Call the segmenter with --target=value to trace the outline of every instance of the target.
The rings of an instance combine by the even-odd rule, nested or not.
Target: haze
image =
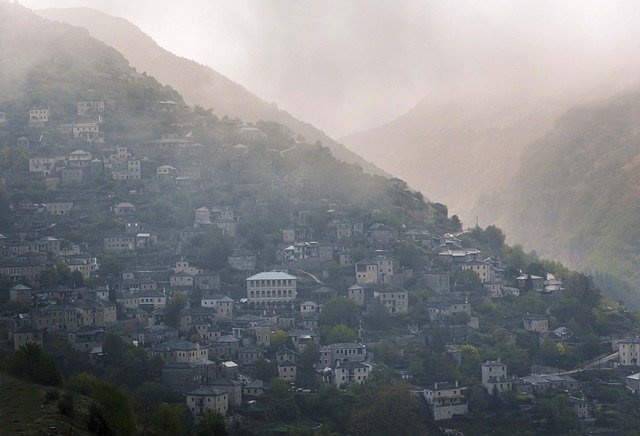
[[[244,2],[197,0],[188,2],[147,0],[26,0],[20,3],[32,8],[85,6],[128,19],[170,51],[210,66],[296,116],[320,127],[335,137],[370,128],[393,119],[413,106],[424,96],[448,96],[452,93],[489,89],[491,94],[498,83],[505,92],[532,93],[536,98],[562,91],[580,90],[586,85],[626,86],[637,69],[628,59],[638,59],[638,25],[640,10],[633,1],[534,1],[402,1],[355,0],[349,1],[249,0]]]

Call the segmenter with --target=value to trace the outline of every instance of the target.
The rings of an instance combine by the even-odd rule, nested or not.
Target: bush
[[[48,389],[45,393],[45,401],[48,403],[56,401],[59,397],[59,393],[57,390],[53,389]]]
[[[0,366],[9,373],[17,377],[39,384],[55,386],[60,384],[62,380],[61,376],[54,361],[46,356],[39,345],[32,343],[27,343],[17,350],[13,350],[6,355]]]

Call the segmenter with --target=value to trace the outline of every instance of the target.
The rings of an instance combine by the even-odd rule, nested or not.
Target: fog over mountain
[[[25,6],[39,8],[85,6],[128,19],[169,51],[207,65],[243,85],[268,101],[335,136],[361,131],[389,121],[405,112],[424,96],[443,95],[499,85],[507,89],[516,88],[532,96],[554,94],[557,89],[576,88],[596,77],[624,74],[629,59],[637,58],[638,12],[634,2],[574,1],[547,1],[525,2],[419,1],[390,2],[381,0],[323,1],[300,2],[295,0],[273,1],[252,0],[240,2],[197,0],[188,2],[164,1],[161,8],[152,0],[24,0]]]
[[[331,150],[334,156],[349,163],[355,163],[370,173],[380,174],[384,172],[363,159],[309,123],[297,119],[287,112],[278,108],[276,104],[270,104],[241,85],[207,66],[173,54],[161,47],[151,38],[134,25],[123,18],[115,17],[89,8],[39,9],[40,15],[55,21],[64,22],[87,29],[91,35],[120,51],[136,69],[154,76],[163,83],[174,87],[182,93],[189,103],[212,109],[219,116],[237,117],[248,122],[267,120],[281,123],[311,142],[320,141]]]

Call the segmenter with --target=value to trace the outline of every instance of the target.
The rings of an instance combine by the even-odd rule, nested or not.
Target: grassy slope
[[[58,411],[57,401],[46,402],[46,391],[52,390],[57,391],[61,397],[64,389],[52,388],[26,382],[4,374],[0,372],[0,434],[15,435],[45,435],[68,434],[70,426],[67,418]],[[77,396],[79,416],[74,425],[73,435],[91,434],[86,428],[85,424],[88,399]]]

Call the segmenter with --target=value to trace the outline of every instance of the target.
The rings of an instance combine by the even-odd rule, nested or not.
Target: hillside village
[[[466,228],[440,204],[429,202],[400,179],[366,175],[360,168],[337,161],[321,143],[311,144],[279,124],[216,117],[210,110],[185,105],[174,91],[164,88],[145,75],[130,72],[118,79],[129,92],[77,88],[78,99],[61,103],[36,90],[20,101],[0,102],[1,185],[0,190],[0,284],[2,355],[27,352],[33,343],[55,362],[65,378],[83,371],[113,381],[133,394],[147,384],[159,385],[173,404],[182,404],[196,423],[210,410],[224,416],[227,427],[243,434],[320,428],[328,434],[357,433],[375,418],[357,420],[357,410],[390,385],[410,394],[418,434],[426,430],[471,433],[510,423],[525,431],[565,432],[569,429],[633,429],[640,400],[638,318],[621,304],[604,298],[588,277],[505,244],[505,235],[495,226]]]
[[[365,381],[379,365],[387,366],[419,396],[435,422],[468,414],[470,382],[446,377],[434,381],[414,369],[415,362],[407,358],[415,347],[436,348],[443,341],[443,357],[454,373],[475,349],[477,383],[491,396],[511,391],[523,395],[529,403],[552,389],[565,394],[579,420],[592,423],[602,407],[584,396],[583,385],[567,370],[530,367],[514,376],[509,370],[509,358],[480,361],[476,347],[482,343],[487,306],[502,300],[517,304],[524,295],[534,296],[541,310],[504,319],[505,333],[544,345],[563,346],[571,343],[574,332],[548,309],[567,292],[562,277],[542,269],[539,275],[518,271],[498,256],[491,255],[459,228],[450,233],[435,230],[432,225],[391,225],[382,210],[371,209],[365,218],[353,217],[337,204],[321,212],[302,208],[307,191],[323,191],[313,179],[265,178],[269,171],[260,168],[258,142],[270,139],[260,128],[233,120],[222,121],[220,135],[242,139],[245,143],[205,146],[189,135],[166,134],[157,139],[134,144],[109,146],[100,125],[117,106],[100,101],[77,101],[77,118],[70,123],[52,124],[49,108],[35,108],[24,114],[29,128],[4,150],[20,156],[27,165],[4,185],[9,192],[27,181],[43,186],[36,203],[26,197],[11,201],[12,228],[0,237],[1,273],[7,289],[3,323],[8,345],[16,349],[28,343],[71,349],[90,366],[100,367],[110,351],[104,339],[113,335],[160,362],[159,383],[181,395],[195,418],[211,407],[234,422],[243,418],[242,405],[256,407],[271,389],[265,375],[281,379],[297,393],[312,394],[322,382],[340,389]],[[155,215],[150,203],[170,192],[199,193],[215,187],[239,193],[225,203],[210,201],[180,213],[191,220],[184,228],[157,225],[172,218]],[[640,343],[630,332],[607,338],[602,368],[637,368]],[[277,220],[285,225],[270,228],[269,241],[257,245],[246,226],[274,213],[259,197],[265,189],[282,204]],[[401,179],[384,182],[403,195],[414,195]],[[57,136],[57,147],[44,147],[37,141],[48,133]],[[155,102],[154,111],[173,111],[176,102]],[[268,152],[284,157],[301,143],[290,139],[292,146]],[[637,394],[637,374],[628,376],[629,389]],[[100,216],[100,228],[91,229],[88,217]],[[92,123],[79,122],[87,116],[95,117]]]

